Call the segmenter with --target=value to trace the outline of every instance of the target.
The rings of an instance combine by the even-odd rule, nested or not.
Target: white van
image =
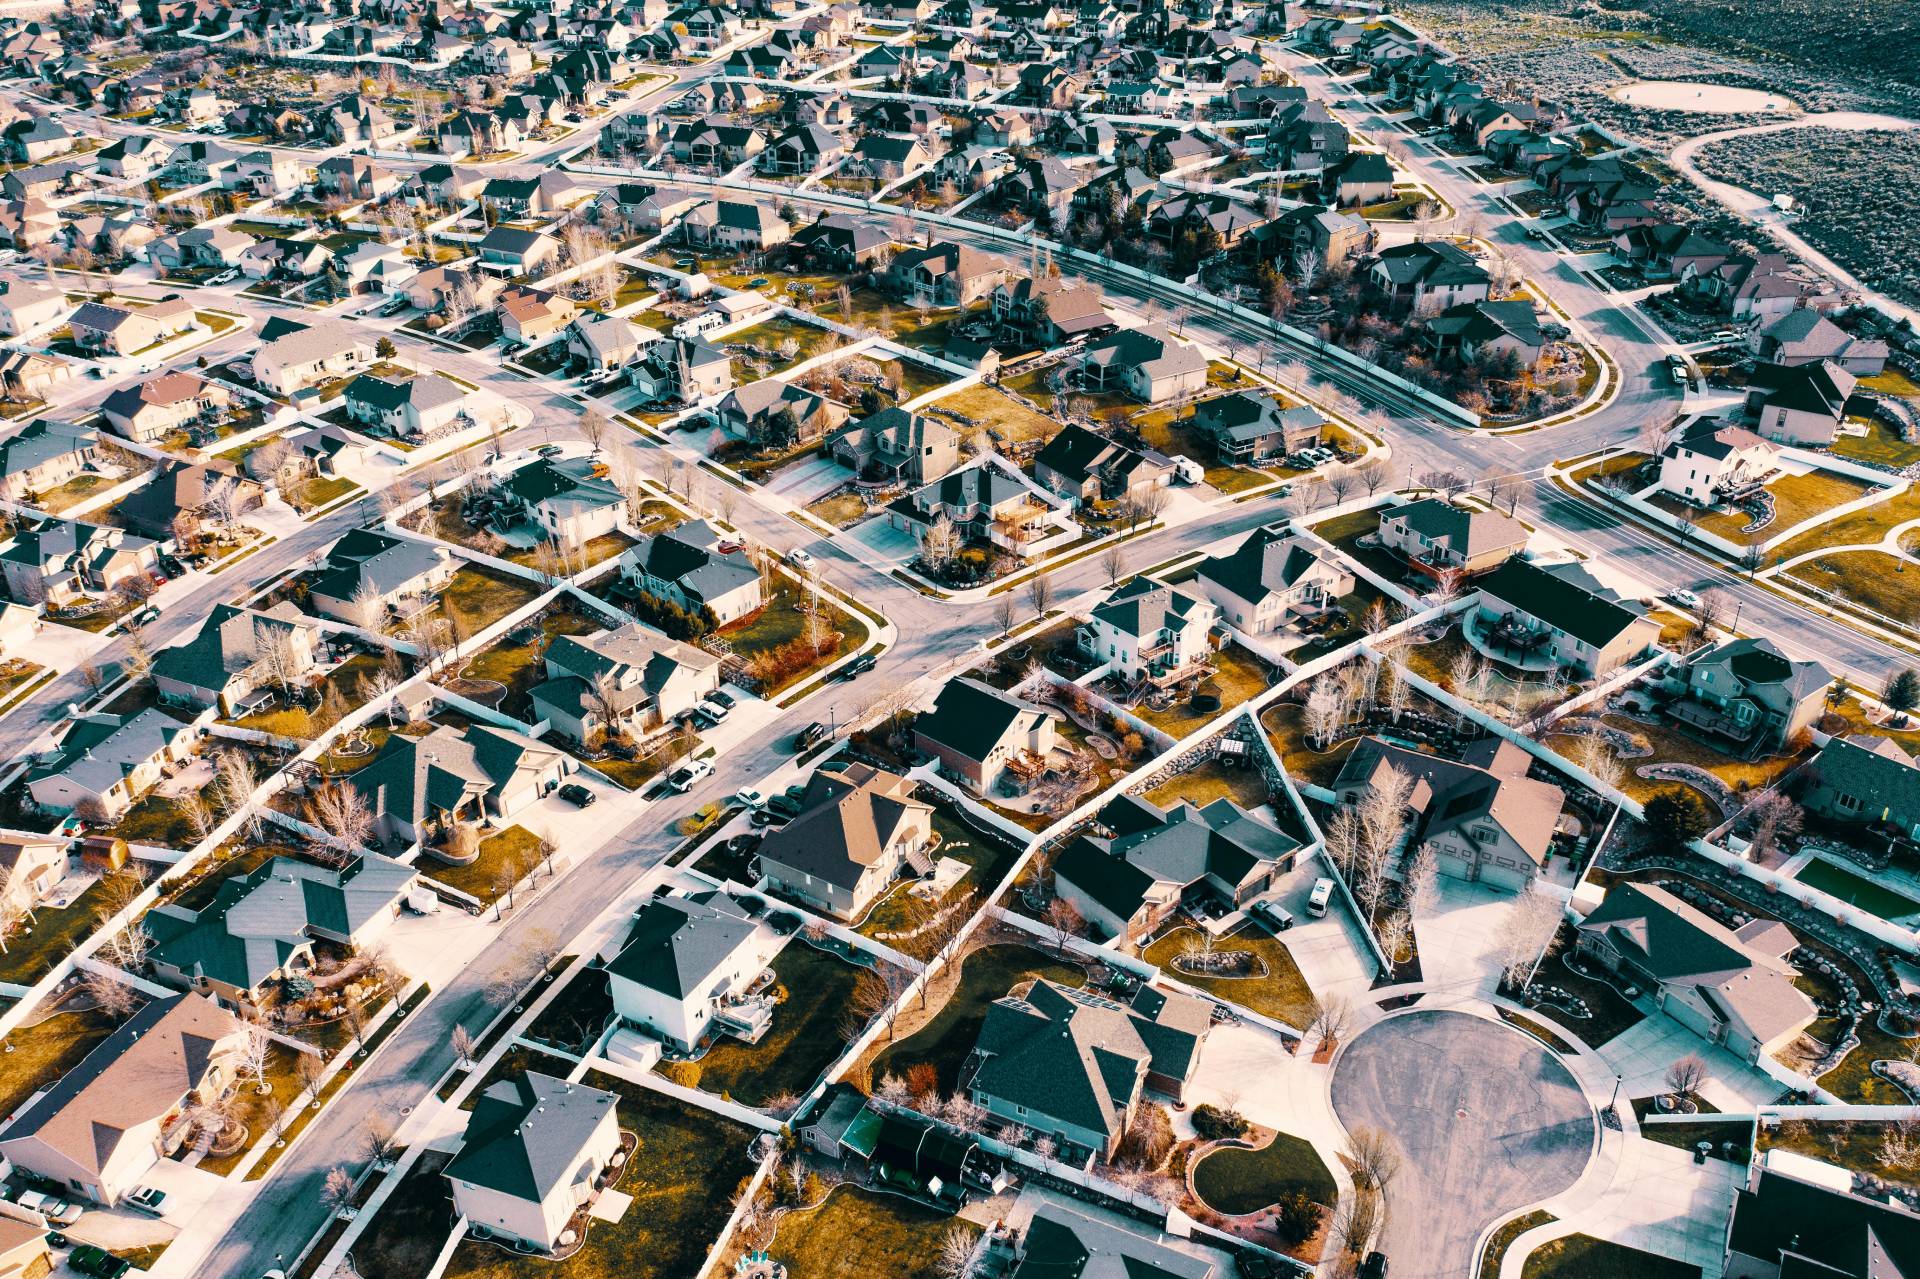
[[[670,331],[672,337],[679,339],[687,339],[703,335],[718,329],[730,322],[728,316],[718,311],[709,311],[676,324]]]
[[[1317,918],[1326,916],[1329,903],[1334,890],[1334,881],[1330,878],[1320,878],[1315,882],[1307,904],[1308,914]]]

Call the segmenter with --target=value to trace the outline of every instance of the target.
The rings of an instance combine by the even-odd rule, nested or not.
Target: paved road
[[[1333,1109],[1349,1132],[1362,1125],[1384,1130],[1398,1142],[1404,1160],[1387,1193],[1387,1220],[1381,1244],[1395,1279],[1473,1279],[1477,1268],[1475,1245],[1482,1229],[1519,1208],[1550,1198],[1575,1184],[1591,1157],[1597,1127],[1593,1111],[1569,1070],[1537,1041],[1497,1022],[1462,1012],[1411,1012],[1386,1019],[1362,1032],[1337,1058],[1332,1084]]]

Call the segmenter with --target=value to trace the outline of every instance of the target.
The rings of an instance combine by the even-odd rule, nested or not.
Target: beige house
[[[932,710],[920,715],[914,725],[915,747],[935,757],[942,772],[982,795],[991,794],[1010,770],[1017,779],[1038,773],[1056,744],[1056,717],[1049,711],[969,677],[951,680],[940,693]]]
[[[17,337],[59,320],[68,313],[69,307],[64,290],[36,281],[21,279],[0,282],[0,337]]]
[[[21,913],[37,904],[48,890],[63,877],[67,863],[67,841],[63,838],[39,836],[23,832],[0,832],[0,918]],[[4,1279],[4,1271],[0,1271],[0,1279]]]
[[[279,395],[289,395],[308,386],[355,372],[375,360],[374,342],[368,333],[346,320],[327,320],[310,326],[277,319],[263,330],[263,343],[254,352],[250,360],[254,378],[260,387]],[[267,337],[279,325],[278,336]]]
[[[1792,1042],[1814,1019],[1818,1009],[1794,983],[1796,971],[1785,957],[1799,945],[1791,930],[1777,920],[1759,918],[1733,930],[1656,884],[1616,883],[1599,906],[1577,924],[1579,953],[1652,995],[1659,1008],[1709,1042],[1753,1063]]]
[[[235,1060],[245,1044],[245,1027],[204,995],[190,994],[150,1001],[97,1046],[0,1135],[0,1152],[16,1169],[43,1177],[61,1187],[61,1193],[113,1207],[135,1188],[168,1148],[172,1124],[193,1100],[218,1098],[231,1082]]]
[[[1256,530],[1232,552],[1202,560],[1186,590],[1215,606],[1221,619],[1247,635],[1266,635],[1324,611],[1356,588],[1355,574],[1336,556],[1283,523]]]
[[[148,708],[123,717],[95,713],[72,721],[56,750],[36,763],[27,773],[29,795],[37,807],[50,813],[103,816],[108,823],[117,821],[160,780],[165,770],[191,756],[199,731],[157,709]]]
[[[820,769],[810,778],[797,815],[788,824],[769,835],[759,848],[760,867],[769,887],[844,922],[858,919],[906,866],[922,873],[929,868],[924,855],[931,837],[931,806],[912,797],[913,785],[907,778],[852,762],[833,769]]]
[[[755,990],[787,939],[756,912],[724,892],[651,897],[635,914],[620,952],[606,967],[615,1015],[681,1053],[693,1053],[700,1044],[720,1034],[754,1042],[769,1028],[773,1015],[773,992]]]
[[[583,1214],[611,1178],[622,1146],[616,1094],[532,1071],[491,1084],[478,1098],[467,1123],[463,1145],[444,1171],[452,1190],[456,1214],[473,1227],[485,1227],[494,1237],[518,1241],[539,1251],[552,1252],[576,1215]],[[586,1233],[584,1220],[574,1227],[576,1235]]]
[[[1569,669],[1580,679],[1601,678],[1644,653],[1658,639],[1660,626],[1646,616],[1645,608],[1603,586],[1579,565],[1570,563],[1544,567],[1513,557],[1479,581],[1473,620],[1493,654],[1503,660],[1543,669],[1547,662]]]
[[[102,415],[119,435],[143,443],[154,443],[174,431],[217,414],[232,404],[233,394],[224,387],[185,371],[160,374],[136,385],[124,386],[110,394],[101,406]]]
[[[1437,498],[1427,498],[1382,513],[1379,526],[1380,542],[1430,573],[1450,569],[1469,576],[1491,571],[1526,547],[1529,531],[1516,520],[1495,511],[1469,510]]]
[[[190,329],[197,323],[193,306],[180,298],[170,298],[138,310],[98,302],[83,303],[68,319],[74,344],[85,352],[120,356],[137,354]]]
[[[1121,390],[1145,404],[1156,405],[1197,393],[1206,386],[1209,366],[1205,353],[1177,338],[1166,324],[1151,324],[1097,338],[1085,348],[1081,366],[1083,383],[1092,390]]]

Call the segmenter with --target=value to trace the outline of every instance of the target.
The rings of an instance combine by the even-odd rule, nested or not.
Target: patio
[[[1474,612],[1464,616],[1461,629],[1469,644],[1488,658],[1526,671],[1549,672],[1559,667],[1561,663],[1549,652],[1551,636],[1545,631],[1534,631],[1505,618],[1489,625]]]

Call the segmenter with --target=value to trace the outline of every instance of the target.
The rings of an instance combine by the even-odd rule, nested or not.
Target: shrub
[[[686,1061],[672,1061],[664,1064],[660,1069],[662,1076],[670,1082],[685,1088],[697,1088],[703,1070],[698,1063]]]
[[[908,1070],[906,1076],[906,1085],[911,1095],[917,1100],[921,1100],[935,1093],[938,1088],[937,1070],[931,1062],[921,1062],[913,1064]]]
[[[1226,1109],[1209,1104],[1202,1104],[1193,1111],[1192,1120],[1196,1133],[1209,1140],[1218,1140],[1242,1136],[1247,1131],[1249,1124],[1237,1110]]]
[[[1311,1238],[1318,1229],[1322,1208],[1305,1190],[1295,1190],[1284,1194],[1274,1207],[1273,1228],[1283,1241],[1289,1244],[1300,1244]]]

